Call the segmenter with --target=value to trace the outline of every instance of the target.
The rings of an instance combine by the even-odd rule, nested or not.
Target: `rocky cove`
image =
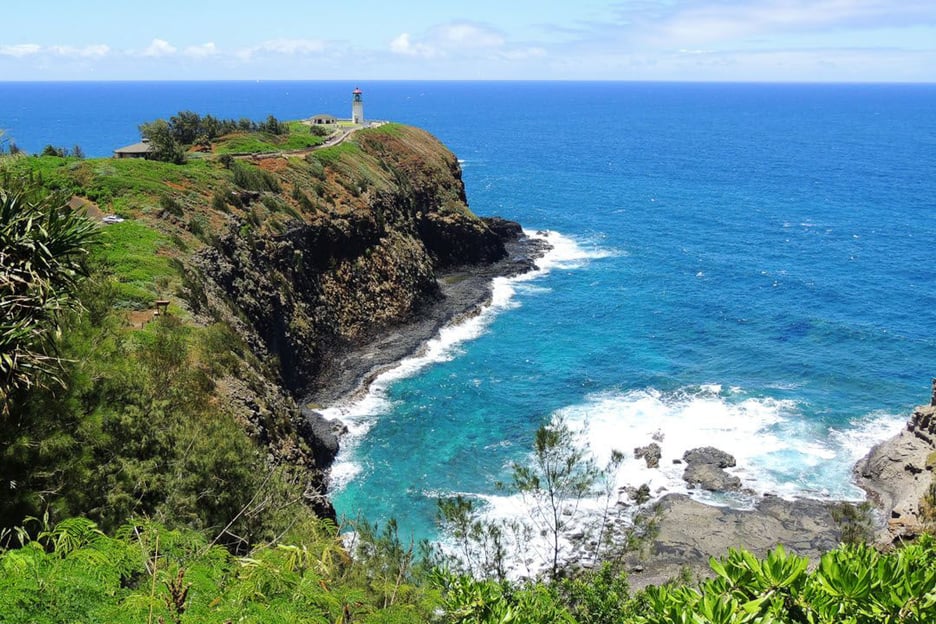
[[[380,372],[419,348],[444,325],[478,310],[489,297],[491,278],[530,270],[544,249],[523,234],[520,225],[495,218],[478,218],[469,211],[457,159],[439,142],[420,130],[396,125],[356,133],[353,150],[313,171],[300,159],[264,159],[259,166],[277,176],[285,190],[313,186],[323,203],[280,231],[246,230],[243,218],[234,218],[210,246],[193,255],[188,266],[187,304],[205,323],[215,319],[232,326],[250,348],[250,364],[243,374],[218,384],[243,425],[269,449],[270,460],[303,467],[308,500],[320,514],[334,515],[327,497],[327,469],[337,453],[341,424],[321,419],[316,409],[361,390]],[[830,512],[833,502],[763,496],[750,511],[704,505],[684,495],[665,495],[660,502],[662,517],[658,534],[645,556],[632,562],[633,583],[640,585],[666,580],[687,565],[701,572],[709,558],[741,545],[761,555],[779,542],[798,553],[815,557],[839,543],[839,530]],[[933,451],[932,417],[915,416],[908,431],[874,449],[857,470],[858,480],[881,509],[880,541],[890,541],[915,531],[919,500],[932,477],[927,458]],[[688,481],[716,491],[738,487],[729,470],[734,461],[710,449],[701,457],[685,457]],[[650,461],[654,449],[644,447],[643,453]]]
[[[459,164],[449,150],[423,130],[393,124],[355,132],[334,158],[271,157],[258,159],[253,163],[273,177],[281,191],[278,202],[315,195],[317,206],[291,211],[295,217],[275,228],[250,223],[255,208],[261,208],[260,193],[241,193],[237,200],[244,212],[230,214],[209,244],[186,260],[184,302],[201,324],[224,323],[248,346],[241,373],[217,381],[223,400],[255,440],[267,447],[270,461],[298,467],[304,475],[307,502],[321,515],[335,516],[326,493],[328,468],[337,451],[336,425],[323,421],[314,409],[362,389],[380,370],[415,352],[443,326],[462,315],[475,313],[489,298],[492,278],[526,272],[543,249],[543,242],[526,237],[518,224],[494,217],[481,219],[468,210]]]

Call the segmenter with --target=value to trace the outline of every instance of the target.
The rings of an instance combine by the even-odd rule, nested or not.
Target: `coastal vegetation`
[[[929,536],[884,554],[866,545],[864,516],[842,509],[845,545],[812,562],[778,548],[762,559],[740,549],[712,562],[709,580],[686,579],[631,592],[622,551],[630,538],[652,537],[652,519],[623,534],[607,523],[618,454],[604,467],[594,465],[563,421],[545,424],[535,435],[531,464],[514,464],[508,489],[532,502],[530,518],[513,525],[484,522],[470,499],[440,501],[440,520],[461,547],[457,558],[402,536],[395,521],[378,527],[361,521],[339,526],[322,494],[321,455],[296,400],[335,344],[353,343],[433,297],[433,268],[498,257],[488,228],[468,212],[453,157],[423,133],[393,124],[358,133],[352,140],[306,154],[255,160],[230,156],[244,145],[224,136],[261,134],[269,145],[299,131],[293,122],[228,122],[182,113],[150,128],[167,161],[80,159],[73,154],[17,155],[0,161],[0,480],[0,622],[433,622],[460,623],[553,622],[605,623],[930,622],[936,609],[936,544]],[[508,543],[520,539],[540,541],[543,573],[514,581],[505,560]],[[579,503],[597,492],[606,502],[592,533],[578,537],[590,550],[576,567],[565,562],[567,544],[582,527]],[[188,158],[190,146],[207,142],[218,157]],[[108,224],[105,212],[123,219]]]
[[[843,546],[827,553],[815,565],[778,547],[762,559],[739,549],[711,562],[713,577],[697,584],[683,581],[631,592],[625,575],[608,565],[571,577],[548,581],[483,580],[449,571],[400,538],[393,523],[380,532],[362,526],[353,544],[343,543],[333,523],[313,520],[294,527],[276,543],[258,546],[240,557],[212,543],[203,533],[172,529],[145,519],[118,527],[110,538],[85,518],[73,518],[52,526],[40,526],[34,540],[20,534],[21,547],[0,552],[0,622],[219,622],[412,623],[489,624],[513,622],[578,624],[767,623],[841,624],[929,623],[936,609],[936,543],[929,537],[884,555],[869,546]]]
[[[212,152],[218,154],[241,153],[245,154],[300,150],[320,145],[324,140],[321,128],[310,126],[298,121],[282,122],[272,115],[259,123],[248,119],[219,119],[209,114],[203,116],[191,111],[182,111],[166,120],[160,119],[140,125],[140,133],[151,145],[150,157],[156,160],[177,164],[186,162],[189,152]]]

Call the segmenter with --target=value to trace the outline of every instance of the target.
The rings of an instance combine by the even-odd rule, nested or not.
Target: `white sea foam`
[[[614,256],[615,252],[595,246],[587,246],[557,232],[551,231],[524,231],[528,237],[545,241],[550,247],[546,254],[536,261],[536,269],[514,277],[496,277],[492,283],[491,301],[478,314],[458,323],[443,327],[438,336],[430,340],[420,352],[402,360],[395,366],[379,375],[372,383],[364,396],[349,403],[335,405],[321,411],[325,417],[339,419],[347,426],[348,432],[342,438],[341,450],[331,469],[331,492],[340,490],[361,471],[355,451],[361,439],[381,415],[391,410],[393,406],[387,395],[387,389],[396,381],[413,376],[431,364],[448,361],[457,356],[461,345],[482,335],[497,314],[518,305],[515,299],[516,292],[535,293],[539,288],[528,283],[556,270],[570,270],[582,267],[591,260]]]
[[[682,478],[684,464],[676,463],[688,449],[713,446],[736,456],[737,466],[728,470],[740,478],[744,488],[759,494],[769,493],[785,496],[860,498],[862,493],[851,484],[850,471],[855,462],[875,443],[892,436],[902,426],[905,416],[876,413],[857,419],[841,430],[823,427],[802,414],[801,407],[796,401],[762,397],[748,397],[736,386],[726,390],[719,384],[705,384],[668,393],[653,389],[592,395],[583,403],[566,407],[556,413],[578,432],[599,463],[607,462],[613,450],[624,451],[626,458],[618,475],[618,487],[634,487],[647,483],[652,493],[685,492],[707,502],[745,506],[750,500],[748,496],[726,497],[688,489]],[[645,461],[635,459],[633,449],[655,441],[660,445],[662,454],[658,469],[647,468]]]
[[[856,419],[839,429],[822,427],[809,421],[796,401],[746,396],[740,387],[723,388],[722,384],[707,384],[666,393],[654,389],[594,394],[581,403],[555,411],[553,418],[562,418],[600,465],[605,465],[615,449],[626,455],[612,490],[618,493],[647,484],[654,499],[668,493],[687,493],[704,503],[749,508],[758,494],[860,500],[864,494],[850,482],[851,467],[871,446],[898,433],[906,416],[876,412]],[[737,466],[727,470],[739,477],[748,492],[726,495],[689,489],[681,477],[686,464],[676,463],[688,449],[710,445],[735,455]],[[519,495],[475,495],[483,504],[483,516],[491,523],[531,517],[529,502]],[[514,577],[538,572],[535,563],[540,552],[548,552],[548,545],[536,538],[524,545],[521,552],[511,554]],[[634,458],[634,448],[657,441],[663,453],[658,468],[649,469],[644,460]],[[606,502],[602,497],[583,501],[579,508],[585,518],[601,514]],[[623,502],[628,502],[626,494],[621,494]],[[566,553],[572,545],[564,543]]]

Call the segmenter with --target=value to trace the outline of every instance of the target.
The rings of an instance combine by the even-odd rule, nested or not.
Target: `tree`
[[[60,364],[54,346],[63,313],[78,306],[78,300],[74,295],[80,280],[86,273],[83,259],[96,234],[94,223],[68,208],[64,196],[48,193],[23,180],[7,177],[0,184],[0,413],[7,414],[12,393],[54,379]]]
[[[142,124],[139,128],[142,136],[149,141],[151,147],[150,157],[154,159],[175,164],[185,164],[186,158],[184,147],[174,136],[169,123],[162,119],[158,119],[152,122]]]
[[[556,579],[560,573],[560,557],[568,528],[575,526],[581,501],[591,493],[602,473],[593,460],[578,443],[575,435],[563,419],[558,419],[540,427],[535,434],[532,461],[530,465],[514,463],[512,467],[513,487],[531,504],[530,519],[538,533],[548,540],[548,550],[545,557],[551,578]]]
[[[444,556],[447,564],[476,578],[495,578],[501,582],[507,579],[506,561],[507,559],[505,530],[509,528],[502,523],[488,521],[480,518],[478,510],[470,499],[458,495],[453,498],[438,500],[437,520],[442,529],[455,540],[457,552],[450,556]]]
[[[40,155],[43,156],[52,156],[59,157],[63,158],[68,156],[68,151],[62,147],[57,147],[50,144],[45,146]]]

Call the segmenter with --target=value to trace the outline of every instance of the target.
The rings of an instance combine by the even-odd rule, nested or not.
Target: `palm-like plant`
[[[32,182],[7,175],[0,182],[0,414],[8,414],[10,395],[17,390],[56,381],[60,362],[55,353],[54,345],[63,312],[79,305],[74,293],[80,278],[85,275],[83,259],[97,231],[94,223],[70,209],[64,196],[44,191]]]

